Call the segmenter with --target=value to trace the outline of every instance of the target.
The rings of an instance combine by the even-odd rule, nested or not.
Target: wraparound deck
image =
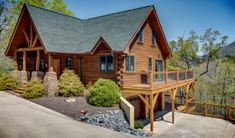
[[[123,97],[138,95],[139,98],[144,102],[147,109],[146,112],[146,116],[150,115],[150,131],[153,131],[154,126],[153,125],[154,113],[153,109],[157,101],[159,94],[161,94],[164,92],[169,92],[170,94],[171,100],[173,104],[171,105],[172,115],[172,122],[173,124],[175,122],[174,115],[175,104],[174,106],[175,99],[175,96],[178,88],[181,87],[184,89],[185,96],[187,101],[189,96],[189,89],[192,88],[193,92],[193,96],[191,97],[195,97],[194,94],[195,89],[194,88],[195,83],[194,74],[192,70],[183,70],[181,71],[168,71],[156,72],[152,71],[148,72],[143,72],[125,73],[125,77],[128,77],[128,75],[133,75],[137,76],[135,81],[134,79],[133,82],[129,83],[125,83],[125,80],[121,88],[121,92]],[[187,103],[186,101],[185,104],[186,109],[187,107]]]

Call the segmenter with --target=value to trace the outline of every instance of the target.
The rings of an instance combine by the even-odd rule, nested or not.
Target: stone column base
[[[27,71],[21,71],[15,70],[11,72],[12,76],[16,78],[17,82],[17,84],[22,85],[26,84],[28,80],[28,78]]]
[[[44,78],[44,93],[47,94],[48,97],[55,96],[56,92],[57,94],[58,89],[58,85],[57,74],[55,72],[51,71],[47,72],[46,73],[46,74]]]

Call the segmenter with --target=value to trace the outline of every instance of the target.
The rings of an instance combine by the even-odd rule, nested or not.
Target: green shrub
[[[144,126],[142,122],[140,121],[135,121],[135,127],[134,125],[135,129],[143,129]]]
[[[60,94],[58,95],[67,96],[65,97],[74,96],[78,96],[82,95],[84,90],[84,86],[77,75],[75,74],[73,70],[69,70],[65,69],[60,77],[59,82],[59,86],[58,84],[59,89],[58,93]]]
[[[119,88],[114,81],[107,79],[103,79],[101,78],[97,80],[94,85],[90,87],[87,97],[88,103],[89,103],[96,106],[110,107],[119,102],[120,98],[120,92]]]
[[[23,98],[24,97],[28,99],[32,99],[40,97],[43,95],[43,90],[44,88],[41,80],[39,79],[35,79],[30,81],[27,83],[27,86],[23,94]]]
[[[0,73],[0,90],[12,90],[16,88],[16,79],[11,75],[6,73],[2,73],[1,75]]]

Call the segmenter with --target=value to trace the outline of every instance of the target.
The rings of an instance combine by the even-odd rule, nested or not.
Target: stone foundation
[[[28,72],[26,71],[21,71],[15,70],[11,72],[12,76],[16,78],[17,84],[22,85],[27,83],[28,79]]]
[[[54,72],[50,70],[49,72],[46,72],[46,74],[44,78],[44,93],[48,95],[48,97],[55,96],[56,92],[57,94],[58,89],[58,85],[57,74]]]
[[[42,80],[43,80],[44,76],[44,72],[40,71],[33,71],[31,75],[31,80],[37,79],[38,78]]]

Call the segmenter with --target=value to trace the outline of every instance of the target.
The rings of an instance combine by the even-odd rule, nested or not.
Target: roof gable
[[[38,8],[30,5],[26,5],[32,19],[44,44],[46,49],[48,52],[75,53],[81,53],[90,52],[93,48],[98,40],[102,37],[111,48],[115,51],[121,51],[123,50],[134,33],[151,8],[151,6],[144,7],[132,10],[121,12],[89,19],[83,20],[44,9]]]

